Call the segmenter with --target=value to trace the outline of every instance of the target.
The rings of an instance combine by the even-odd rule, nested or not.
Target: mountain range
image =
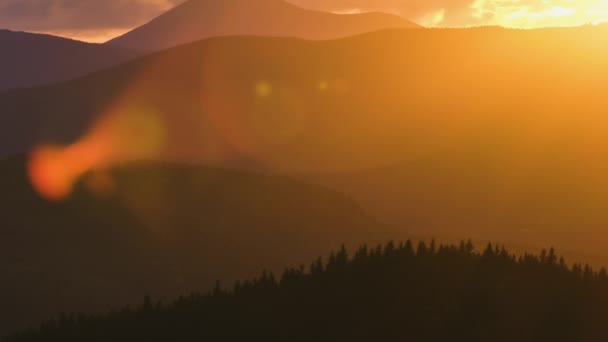
[[[72,40],[48,35],[0,30],[0,75],[0,91],[13,88],[22,88],[65,81],[81,77],[89,73],[122,63],[134,57],[136,54],[126,49],[118,47],[109,47]]]
[[[234,35],[288,36],[306,39],[327,39],[338,38],[385,28],[420,27],[413,23],[394,15],[378,13],[343,15],[305,10],[280,0],[221,0],[189,0],[146,24],[131,31],[104,44],[92,44],[46,35],[4,30],[0,32],[0,48],[3,52],[0,56],[0,91],[59,82],[74,79],[105,68],[118,65],[135,57],[167,48],[211,37]]]
[[[395,15],[380,13],[367,13],[343,15],[302,9],[283,0],[225,0],[221,1],[207,0],[190,0],[145,24],[107,43],[139,51],[149,52],[184,44],[211,37],[234,35],[248,35],[278,37],[295,37],[314,40],[333,39],[388,28],[417,28],[421,26]]]
[[[608,56],[608,50],[593,44],[594,37],[605,32],[606,26],[522,31],[494,28],[451,30],[387,30],[333,41],[307,41],[291,38],[219,37],[163,51],[112,69],[56,86],[15,91],[0,96],[0,106],[8,114],[1,118],[3,155],[23,153],[42,143],[69,144],[95,134],[100,118],[106,118],[105,126],[115,124],[122,133],[126,121],[127,133],[111,134],[107,145],[129,147],[140,145],[146,135],[138,128],[151,126],[127,124],[134,118],[152,121],[152,133],[162,136],[154,151],[130,157],[229,166],[287,174],[329,186],[353,196],[383,223],[416,228],[419,235],[440,237],[467,236],[538,246],[554,245],[575,255],[592,254],[595,260],[605,260],[603,236],[608,217],[602,207],[608,195],[603,153],[605,120],[600,119],[608,104],[603,93],[608,71],[601,56]],[[566,46],[577,54],[559,54]]]

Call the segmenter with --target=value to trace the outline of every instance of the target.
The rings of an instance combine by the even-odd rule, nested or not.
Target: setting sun
[[[487,0],[476,0],[471,6],[473,13],[473,17],[485,24],[496,25],[518,28],[533,28],[553,26],[575,26],[589,24],[596,24],[608,20],[608,1],[600,0],[563,1],[555,0],[542,1],[528,0],[509,2],[505,4],[497,1]]]

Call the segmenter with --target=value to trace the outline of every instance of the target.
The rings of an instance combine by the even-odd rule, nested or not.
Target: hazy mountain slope
[[[343,15],[307,10],[292,5],[282,0],[190,0],[142,26],[120,37],[111,40],[108,44],[121,46],[142,51],[155,51],[215,36],[240,35],[295,37],[310,39],[330,39],[344,37],[385,28],[419,27],[418,25],[393,15],[378,13]]]
[[[396,30],[377,32],[341,40],[316,42],[279,38],[217,38],[172,49],[80,80],[53,87],[16,91],[0,97],[0,106],[7,115],[0,117],[2,153],[25,151],[43,141],[70,141],[86,130],[88,120],[104,115],[126,117],[139,113],[162,123],[163,144],[153,157],[234,165],[240,161],[270,170],[298,174],[339,174],[330,184],[354,196],[384,222],[416,226],[430,235],[471,236],[521,244],[555,245],[560,248],[606,256],[608,214],[604,208],[608,194],[608,164],[605,159],[608,99],[604,94],[608,72],[608,47],[595,42],[608,28],[598,27],[523,31],[488,28],[461,30]],[[126,138],[125,146],[138,141]]]
[[[484,240],[499,241],[520,249],[535,249],[542,245],[555,246],[570,260],[584,261],[597,265],[605,265],[608,261],[605,225],[608,221],[603,205],[608,199],[605,183],[608,179],[602,172],[604,166],[588,167],[550,155],[536,157],[534,161],[505,161],[503,155],[480,154],[477,149],[455,151],[375,169],[359,172],[309,177],[340,191],[350,194],[384,224],[399,227],[410,227],[409,231],[417,236],[439,237],[452,241],[459,234],[466,234],[477,241]]]
[[[0,30],[0,84],[0,91],[12,88],[26,87],[63,81],[77,78],[89,73],[113,66],[132,58],[135,54],[123,48],[92,44],[46,35]]]
[[[64,312],[94,312],[139,301],[144,293],[173,300],[177,295],[210,288],[218,278],[228,283],[243,277],[250,277],[266,269],[279,271],[287,265],[296,266],[309,260],[323,251],[346,243],[358,244],[368,240],[377,241],[392,238],[386,228],[382,229],[352,201],[327,189],[284,178],[204,167],[142,162],[123,166],[107,173],[86,178],[75,195],[65,202],[51,203],[42,200],[29,188],[22,159],[13,159],[0,163],[0,204],[3,214],[0,230],[0,303],[0,335]]]

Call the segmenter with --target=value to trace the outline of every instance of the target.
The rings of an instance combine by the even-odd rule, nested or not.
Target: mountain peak
[[[118,45],[143,52],[150,52],[216,36],[239,35],[251,35],[285,37],[295,37],[315,40],[334,39],[387,28],[411,28],[419,26],[398,16],[389,14],[369,13],[345,15],[309,10],[298,7],[283,0],[221,0],[189,0],[142,26],[107,43]]]

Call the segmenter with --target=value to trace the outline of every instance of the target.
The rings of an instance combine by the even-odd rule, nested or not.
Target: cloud
[[[0,28],[7,28],[15,30],[46,32],[76,32],[111,31],[130,29],[147,21],[183,1],[184,0],[0,0]]]
[[[379,11],[397,14],[414,20],[424,24],[425,21],[439,24],[439,20],[444,25],[461,25],[465,22],[470,22],[470,7],[474,0],[287,0],[290,2],[299,6],[312,9],[335,12],[339,12],[349,8],[356,8],[362,11]]]
[[[380,11],[398,14],[428,26],[456,27],[486,25],[498,25],[514,27],[531,27],[577,25],[593,22],[604,21],[608,19],[608,1],[604,0],[287,0],[297,5],[308,8],[325,11],[340,12],[354,8],[364,11]]]
[[[53,34],[91,42],[103,42],[126,32],[142,24],[186,0],[0,0],[0,28]]]
[[[577,25],[608,20],[608,0],[603,0],[286,0],[301,7],[338,13],[349,13],[373,11],[380,11],[398,14],[427,26],[453,27],[486,25],[499,25],[515,27],[531,27],[565,25]],[[48,33],[72,37],[90,41],[102,41],[122,33],[142,24],[185,0],[0,0],[0,28]],[[225,0],[205,0],[209,1],[227,1]]]

